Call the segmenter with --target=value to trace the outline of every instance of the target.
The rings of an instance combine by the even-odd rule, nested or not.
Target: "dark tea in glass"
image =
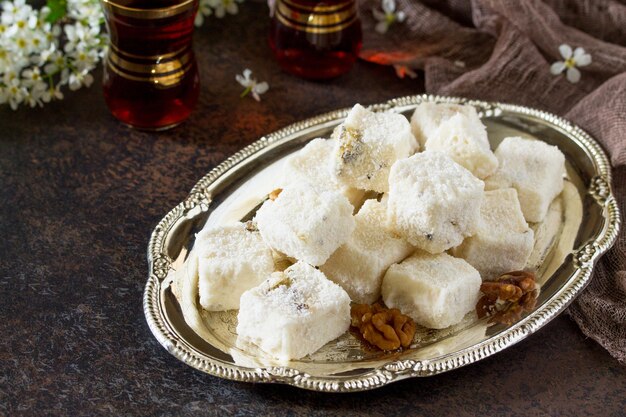
[[[198,70],[192,46],[193,23],[199,0],[101,0],[110,37],[110,44],[105,63],[103,87],[105,100],[112,114],[122,122],[141,129],[160,130],[175,126],[186,119],[196,105],[199,91]]]
[[[270,45],[279,64],[285,71],[304,78],[315,79],[324,79],[336,77],[349,71],[358,57],[362,39],[361,24],[359,19],[355,0],[276,0],[269,36]]]

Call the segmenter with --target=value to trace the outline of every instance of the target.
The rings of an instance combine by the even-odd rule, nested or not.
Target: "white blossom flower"
[[[405,12],[401,11],[396,11],[396,4],[395,0],[382,0],[381,4],[382,12],[376,8],[372,9],[373,15],[378,22],[375,27],[376,31],[381,34],[385,34],[388,30],[391,25],[395,22],[403,22],[406,18]]]
[[[41,84],[45,90],[46,86],[41,76],[39,67],[36,67],[27,69],[22,72],[22,84],[26,87],[36,89],[41,89]]]
[[[60,89],[61,85],[57,85],[57,87],[56,88],[52,87],[48,88],[47,90],[43,92],[42,97],[43,102],[47,103],[53,100],[61,100],[65,97],[64,96]]]
[[[16,0],[12,1],[5,1],[2,3],[3,11],[0,21],[7,26],[15,23],[18,21],[26,21],[28,17],[32,11],[31,7],[25,3],[25,0]]]
[[[204,18],[209,16],[212,14],[212,10],[210,0],[199,0],[198,10],[195,19],[194,24],[198,27],[202,26],[204,22]]]
[[[77,70],[80,72],[93,69],[98,60],[97,52],[92,50],[93,51],[85,51],[81,50],[79,51],[75,51],[68,56],[73,60],[73,63]]]
[[[52,51],[49,56],[46,62],[48,62],[44,66],[44,72],[49,75],[54,74],[66,67],[67,63],[66,58],[61,52],[57,51]]]
[[[8,68],[4,73],[2,78],[2,82],[7,86],[11,84],[13,80],[19,80],[18,73],[18,71],[14,68]]]
[[[260,101],[260,95],[265,93],[269,88],[268,82],[262,82],[258,83],[256,79],[251,78],[252,72],[251,70],[246,68],[243,72],[243,75],[237,74],[235,78],[238,83],[242,85],[246,89],[241,93],[240,97],[245,97],[249,93],[251,93],[253,98],[257,101]]]
[[[238,13],[238,7],[237,3],[243,2],[243,0],[208,0],[208,4],[213,8],[215,12],[215,16],[218,18],[223,18],[226,13],[233,15]]]
[[[53,59],[57,59],[55,54],[56,50],[56,44],[51,44],[46,48],[42,48],[39,53],[40,54],[35,54],[31,56],[31,62],[37,66],[41,66],[46,65],[49,60]],[[45,68],[44,71],[45,73]]]
[[[223,18],[227,14],[233,15],[238,13],[239,9],[238,3],[244,2],[244,0],[199,0],[198,10],[194,22],[195,26],[199,27],[203,25],[206,19],[205,18],[214,14],[217,18]]]
[[[46,40],[49,43],[47,44],[54,45],[57,49],[59,45],[59,39],[61,32],[61,27],[58,25],[51,26],[48,22],[43,28],[45,34]]]
[[[67,39],[67,41],[64,47],[64,51],[67,53],[77,50],[83,50],[94,44],[97,36],[99,32],[99,28],[86,26],[78,22],[76,25],[66,25],[64,29]]]
[[[69,88],[73,91],[77,90],[83,86],[89,87],[93,82],[94,78],[89,72],[85,71],[78,72],[72,72],[69,76]]]
[[[45,90],[45,84],[43,90],[39,89],[31,89],[27,91],[24,97],[24,103],[28,105],[32,108],[37,107],[35,106],[43,107],[42,97]]]
[[[550,70],[553,75],[558,75],[565,71],[567,80],[572,83],[576,83],[580,80],[581,76],[580,70],[575,67],[581,67],[589,65],[592,61],[591,55],[585,52],[585,50],[581,47],[577,47],[574,51],[568,44],[563,44],[559,46],[559,51],[564,61],[558,61],[552,64]]]
[[[19,104],[22,103],[28,92],[25,87],[22,86],[17,78],[13,78],[9,83],[6,83],[6,87],[2,94],[4,95],[0,101],[4,102],[8,102],[10,106],[13,110],[16,110]]]
[[[99,27],[102,18],[102,14],[99,2],[91,0],[68,0],[68,9],[67,16],[77,22],[81,22],[90,27]]]

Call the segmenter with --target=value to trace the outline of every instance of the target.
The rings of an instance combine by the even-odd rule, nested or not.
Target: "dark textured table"
[[[349,75],[326,83],[306,82],[284,74],[277,67],[264,40],[268,22],[265,6],[245,3],[239,15],[221,20],[212,19],[196,33],[196,48],[203,81],[198,108],[186,124],[166,133],[152,134],[130,130],[114,120],[105,108],[99,82],[85,90],[66,94],[66,99],[40,110],[0,108],[0,370],[0,415],[327,415],[532,416],[581,415],[624,416],[626,412],[626,370],[593,341],[585,338],[566,314],[559,317],[536,334],[505,351],[473,365],[435,377],[407,380],[366,393],[330,395],[300,390],[288,386],[246,384],[219,379],[194,370],[168,354],[151,335],[142,312],[143,287],[147,277],[146,247],[150,231],[165,213],[183,199],[196,181],[224,158],[267,133],[304,118],[358,102],[368,104],[423,91],[421,80],[399,80],[391,69],[359,62]],[[272,87],[260,103],[238,96],[242,89],[233,78],[247,66]]]

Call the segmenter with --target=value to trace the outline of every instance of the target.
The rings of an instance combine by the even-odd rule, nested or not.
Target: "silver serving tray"
[[[215,376],[239,381],[283,383],[317,391],[342,392],[372,389],[401,379],[434,375],[467,365],[496,353],[516,343],[535,332],[564,310],[589,282],[595,262],[616,240],[620,219],[615,199],[611,192],[611,173],[608,159],[598,143],[580,128],[555,115],[521,106],[427,95],[400,98],[370,107],[377,111],[393,111],[409,116],[419,103],[425,101],[467,103],[476,107],[488,129],[491,144],[494,149],[502,138],[513,135],[535,138],[559,147],[566,156],[567,177],[565,190],[553,203],[546,221],[533,225],[537,238],[529,266],[536,269],[541,289],[535,310],[512,325],[491,325],[470,313],[460,324],[444,330],[419,329],[411,349],[397,353],[365,351],[355,336],[347,333],[306,358],[280,364],[252,347],[238,343],[236,333],[236,311],[209,313],[198,308],[195,292],[187,293],[187,302],[181,309],[179,275],[185,273],[185,260],[192,249],[195,234],[206,224],[216,224],[249,218],[274,187],[282,159],[316,137],[328,137],[333,128],[345,118],[349,109],[338,110],[302,121],[263,137],[235,154],[212,170],[195,185],[187,198],[164,217],[153,231],[148,248],[149,274],[144,296],[144,312],[150,328],[157,340],[174,356],[192,367]]]

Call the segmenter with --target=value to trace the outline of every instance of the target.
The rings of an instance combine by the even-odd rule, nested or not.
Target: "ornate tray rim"
[[[151,235],[148,248],[149,277],[144,291],[143,308],[149,328],[162,346],[171,354],[183,362],[201,371],[218,377],[245,382],[282,383],[306,389],[327,392],[351,392],[372,389],[406,378],[430,376],[465,366],[492,355],[522,340],[542,327],[564,310],[590,281],[592,270],[598,258],[609,249],[616,240],[621,221],[616,201],[611,189],[611,170],[609,160],[600,145],[586,132],[564,119],[548,112],[512,104],[424,94],[398,98],[370,106],[375,111],[402,111],[404,107],[412,106],[424,101],[470,104],[480,109],[486,116],[497,115],[503,110],[519,113],[539,119],[561,130],[580,145],[588,154],[595,165],[597,175],[591,179],[588,192],[602,209],[605,222],[602,230],[595,240],[587,242],[574,253],[573,260],[576,271],[556,294],[541,307],[513,326],[492,338],[471,347],[431,360],[403,360],[391,362],[356,377],[333,378],[312,376],[289,367],[248,368],[226,363],[202,354],[191,347],[176,335],[167,322],[160,302],[161,282],[166,277],[172,261],[164,252],[166,238],[176,222],[194,209],[207,210],[212,197],[204,191],[232,168],[266,148],[310,127],[333,121],[346,116],[349,108],[332,111],[290,125],[261,138],[231,156],[208,173],[193,187],[187,198],[168,213],[158,224]]]

